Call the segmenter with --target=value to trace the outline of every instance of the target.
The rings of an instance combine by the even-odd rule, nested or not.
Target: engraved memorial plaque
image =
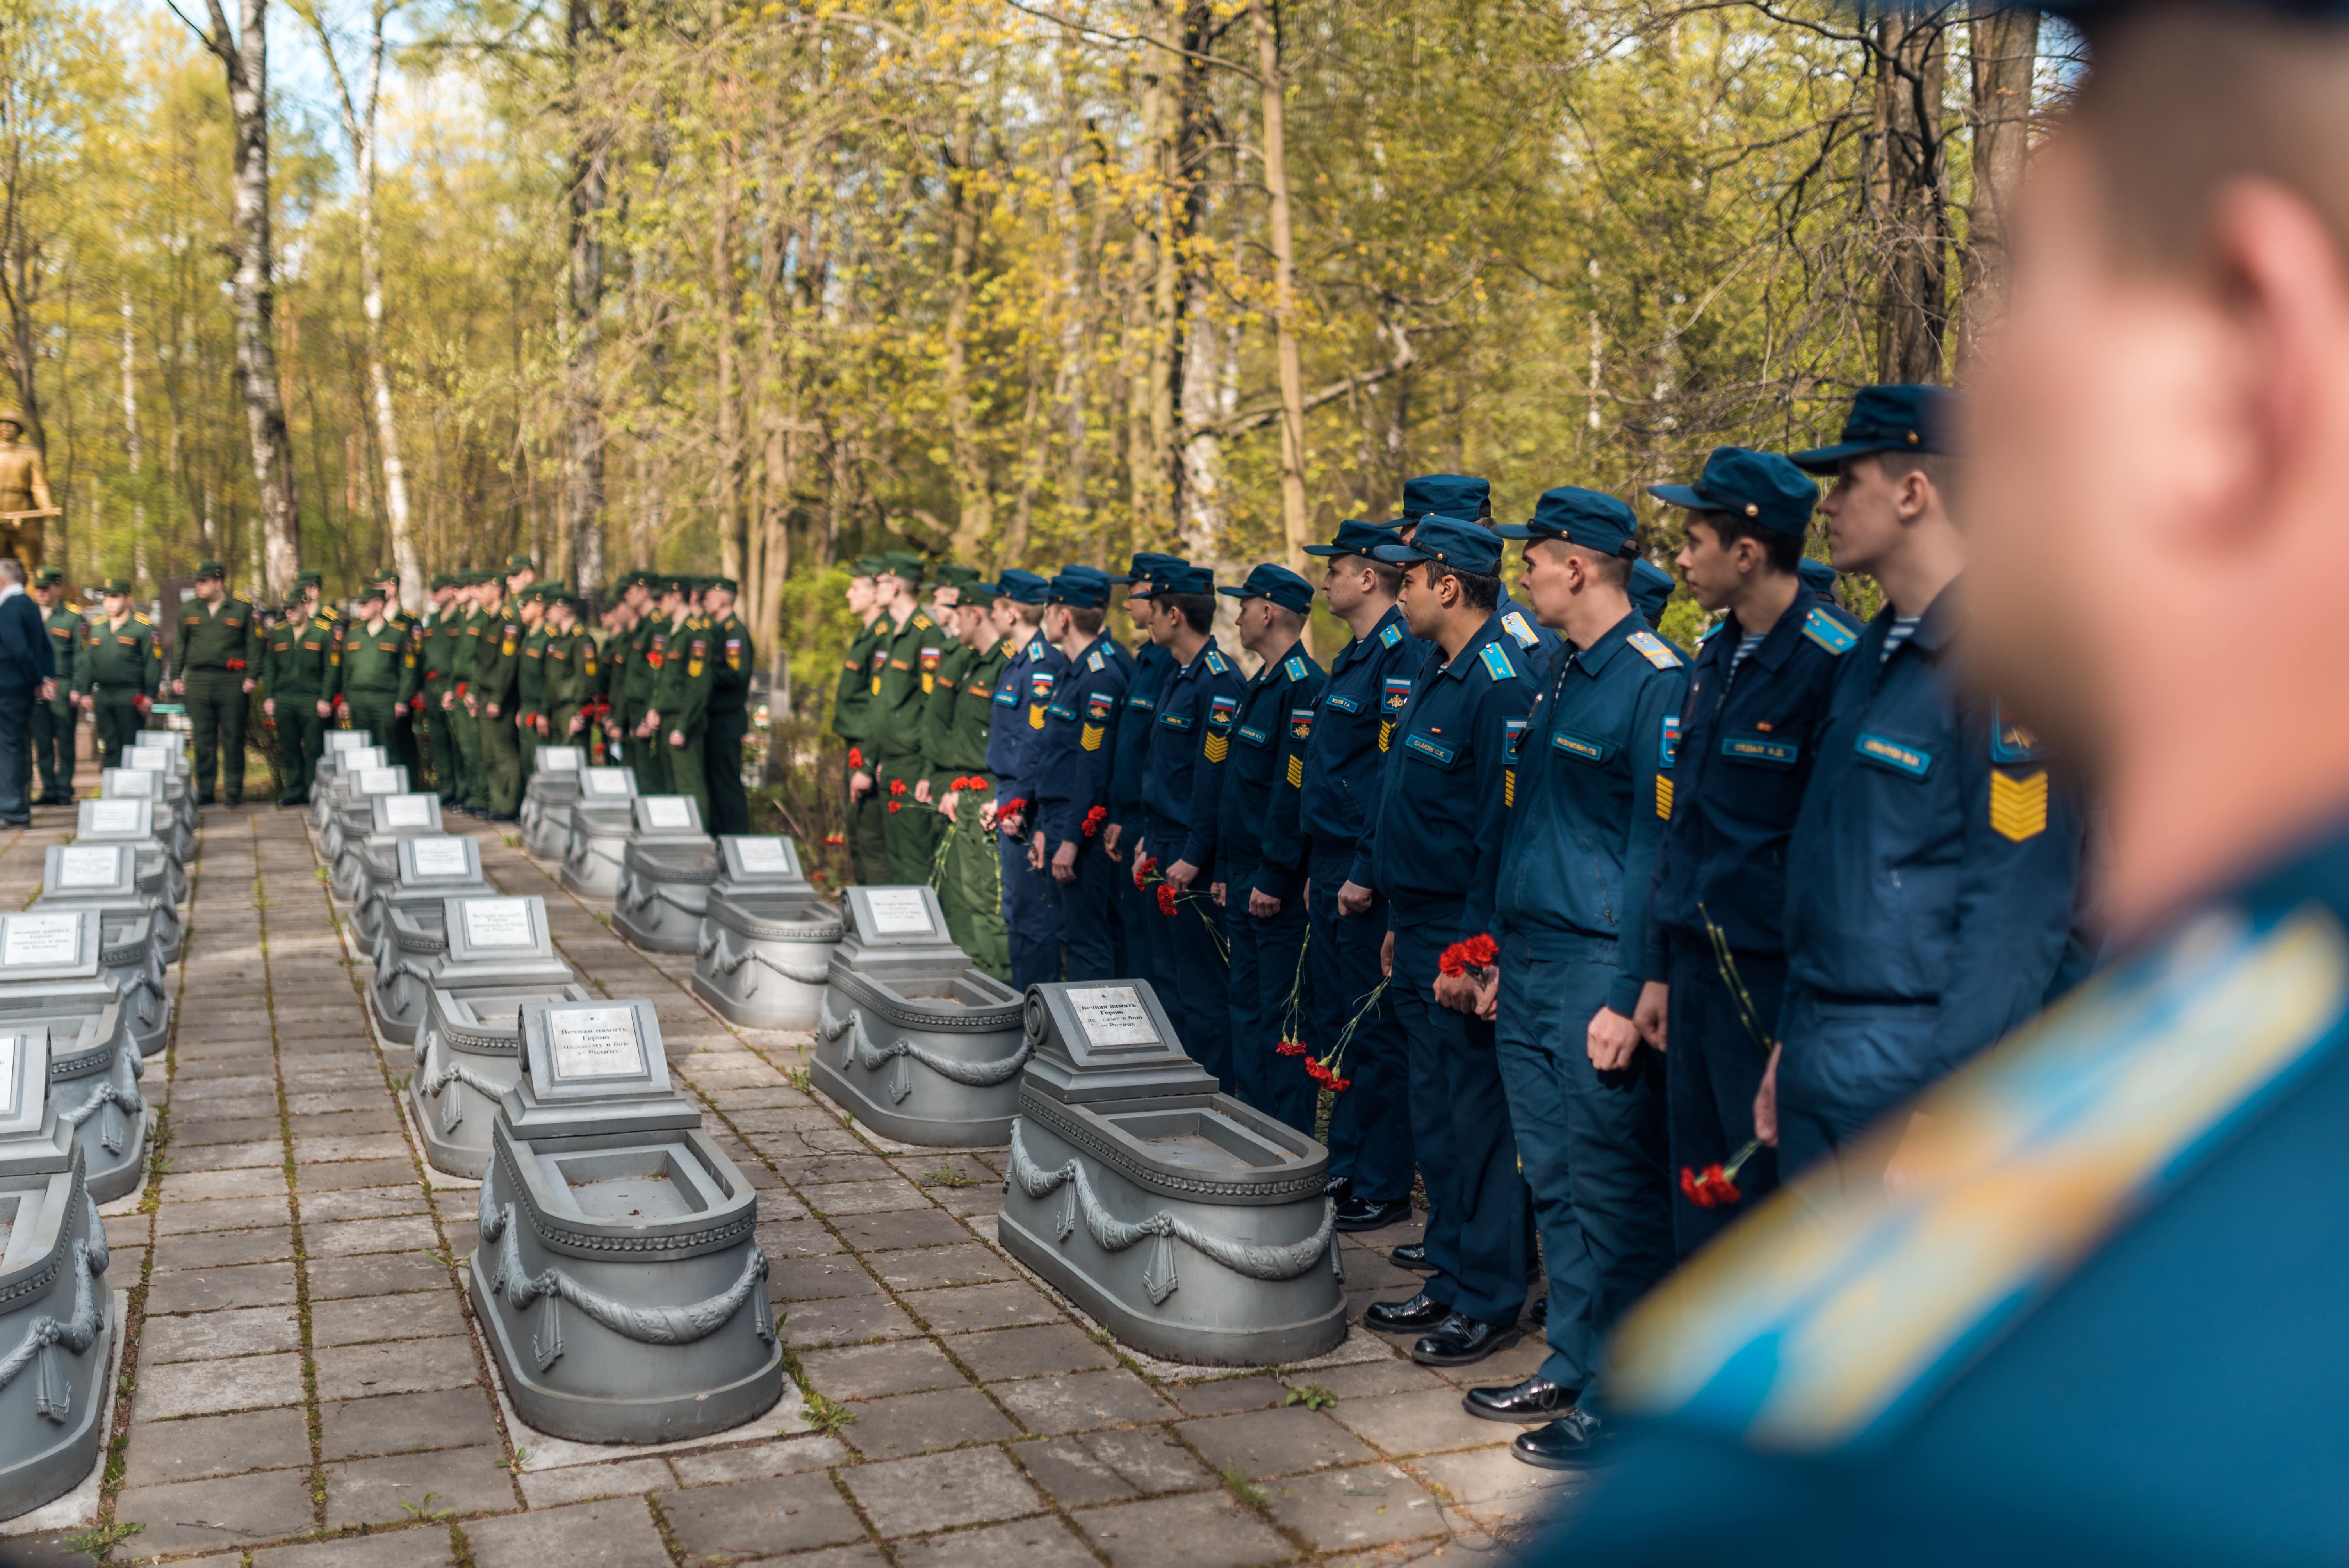
[[[0,1121],[14,1119],[19,1115],[23,1095],[19,1068],[24,1051],[24,1040],[20,1035],[0,1036]]]
[[[1100,1047],[1161,1045],[1163,1040],[1133,986],[1112,986],[1071,990],[1067,995],[1091,1046]]]
[[[346,751],[362,748],[367,743],[368,736],[365,731],[328,731],[323,738],[325,751],[330,753]]]
[[[141,831],[145,825],[142,801],[131,799],[89,801],[87,807],[90,831],[94,833],[129,833]]]
[[[111,886],[119,879],[120,850],[117,848],[66,846],[61,849],[57,883],[59,890],[80,888]]]
[[[744,837],[732,840],[740,870],[746,875],[794,875],[797,869],[781,839]]]
[[[81,914],[15,914],[5,917],[5,931],[0,933],[0,968],[37,967],[73,964],[78,956],[82,922]]]
[[[405,781],[402,769],[391,767],[378,766],[360,769],[357,775],[357,793],[367,796],[392,794],[403,792]]]
[[[573,1080],[641,1076],[647,1071],[643,1046],[637,1036],[636,1010],[623,1006],[604,1008],[550,1010],[547,1020],[553,1065],[557,1078]]]
[[[542,747],[536,751],[536,770],[543,772],[564,771],[574,772],[581,767],[580,750],[574,747]]]
[[[388,827],[420,827],[431,825],[432,816],[429,797],[402,794],[388,799],[384,806],[384,820]]]
[[[467,945],[476,948],[535,947],[527,899],[522,898],[471,899],[462,905]]]
[[[410,852],[415,873],[423,877],[470,876],[471,867],[464,841],[452,836],[440,839],[421,839],[411,841]]]
[[[678,797],[651,797],[642,802],[646,825],[649,828],[670,830],[689,830],[692,825],[692,811],[687,800]]]
[[[131,768],[115,768],[101,770],[101,788],[109,798],[154,798],[161,793],[160,781],[161,775]]]
[[[867,895],[875,935],[934,934],[934,929],[919,889],[872,889]]]
[[[168,772],[171,767],[173,754],[158,748],[133,746],[124,754],[127,766],[133,769],[150,772]]]
[[[590,795],[622,799],[629,794],[632,781],[629,776],[619,769],[589,769],[585,776],[584,789]]]

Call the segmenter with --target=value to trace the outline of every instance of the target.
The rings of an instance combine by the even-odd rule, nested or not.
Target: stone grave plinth
[[[554,954],[542,898],[494,895],[484,897],[444,897],[437,913],[422,908],[390,908],[387,923],[388,943],[381,952],[368,994],[378,1024],[388,1039],[412,1046],[435,988],[464,993],[489,988],[564,988],[575,979],[568,965]]]
[[[356,907],[367,902],[376,887],[396,880],[398,870],[396,844],[400,838],[444,836],[439,796],[429,792],[366,796],[368,820],[365,833],[345,836],[340,855],[333,863],[329,886],[335,896]]]
[[[492,1151],[492,1130],[505,1095],[515,1087],[522,1074],[520,1016],[527,1003],[593,1002],[593,995],[576,985],[557,987],[486,988],[465,991],[432,990],[415,1044],[415,1068],[406,1090],[410,1111],[425,1146],[427,1163],[444,1173],[471,1179],[481,1178]]]
[[[136,739],[121,752],[121,766],[162,774],[167,780],[160,796],[191,837],[197,828],[197,810],[191,772],[182,750],[177,746],[165,746]]]
[[[381,768],[388,763],[388,748],[369,742],[368,731],[326,731],[324,737],[325,748],[315,765],[306,817],[314,831],[323,831],[334,809],[345,797],[338,792],[339,784],[347,772],[363,768]]]
[[[699,1111],[671,1088],[654,1007],[647,1001],[526,1004],[521,1013],[524,1068],[492,1128],[493,1153],[480,1194],[480,1244],[469,1261],[471,1298],[517,1413],[532,1428],[576,1441],[649,1444],[703,1437],[751,1420],[774,1404],[783,1390],[781,1349],[766,1294],[767,1260],[755,1242],[756,1191],[701,1129]]]
[[[88,1185],[82,1148],[50,1092],[47,1030],[35,1024],[0,1031],[0,1519],[15,1518],[70,1491],[101,1461],[114,1320],[105,1278],[109,1257],[103,1224]]]
[[[628,942],[646,951],[678,954],[694,953],[711,886],[724,869],[719,844],[706,833],[695,799],[681,794],[639,798],[635,804],[635,827],[624,849],[622,878],[613,911],[614,927]]]
[[[1032,1048],[1023,1037],[1020,994],[975,968],[950,939],[935,892],[926,886],[847,889],[843,896],[844,935],[827,965],[827,987],[817,1025],[813,1078],[827,1094],[888,1139],[944,1147],[985,1147],[1003,1143],[1018,1110],[1019,1073]]]
[[[449,897],[494,896],[497,890],[488,884],[481,872],[478,843],[469,834],[398,839],[394,846],[396,872],[391,882],[376,889],[367,901],[355,908],[352,923],[354,937],[378,969],[389,962],[389,923],[387,912],[392,909],[428,910],[437,923],[443,900]],[[435,942],[439,941],[437,923],[432,927]]]
[[[96,908],[105,916],[145,913],[150,916],[150,935],[157,959],[166,970],[180,958],[184,927],[177,910],[160,894],[140,892],[137,851],[131,845],[123,843],[68,844],[47,848],[42,891],[30,907],[60,909]]]
[[[718,892],[711,897],[702,927],[690,988],[729,1021],[750,1027],[801,1030],[817,1026],[827,993],[830,960],[846,929],[840,912],[818,895]]]
[[[155,836],[173,860],[183,867],[194,858],[194,834],[192,826],[167,797],[167,787],[176,781],[160,772],[123,767],[100,769],[99,800],[145,799],[152,802]]]
[[[154,801],[150,799],[119,799],[78,801],[77,829],[73,841],[77,848],[119,844],[130,847],[137,859],[139,893],[174,907],[186,901],[188,887],[184,866],[155,835]]]
[[[409,774],[405,765],[347,769],[335,786],[341,798],[333,806],[320,838],[321,857],[331,866],[339,860],[347,845],[367,835],[373,825],[373,799],[379,797],[407,795],[409,791]]]
[[[1145,981],[1034,985],[1025,999],[1026,1037],[1033,1055],[1023,1074],[999,1234],[1006,1249],[1127,1344],[1162,1359],[1211,1366],[1268,1366],[1310,1358],[1336,1347],[1347,1332],[1333,1203],[1324,1195],[1329,1155],[1321,1144],[1216,1091],[1216,1080],[1186,1056],[1162,1006]]]
[[[70,1129],[85,1161],[85,1178],[91,1195],[103,1204],[141,1185],[150,1114],[137,1084],[144,1065],[126,1026],[127,1011],[115,984],[101,969],[101,918],[94,910],[0,914],[0,1036],[46,1029],[48,1087],[61,1122]]]
[[[588,748],[575,745],[541,745],[534,753],[533,771],[519,809],[519,825],[527,852],[543,860],[560,860],[564,853],[570,821],[570,808],[578,799],[581,770],[587,766]]]
[[[631,770],[620,768],[590,768],[581,770],[578,795],[570,810],[560,879],[564,887],[584,897],[608,900],[617,897],[624,872],[626,846],[636,827],[636,781]]]

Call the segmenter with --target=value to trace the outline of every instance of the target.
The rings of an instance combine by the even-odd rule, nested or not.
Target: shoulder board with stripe
[[[1492,679],[1497,682],[1513,678],[1517,674],[1506,650],[1495,641],[1485,645],[1480,653],[1480,656]]]
[[[1092,673],[1100,673],[1105,666],[1105,661],[1100,650],[1097,649],[1088,655],[1087,667]]]
[[[1823,607],[1815,605],[1807,614],[1803,627],[1804,635],[1831,654],[1840,656],[1857,645],[1859,634],[1846,626]]]
[[[1289,680],[1293,683],[1301,682],[1308,678],[1307,665],[1301,657],[1293,655],[1285,661],[1283,668]]]
[[[1217,650],[1209,650],[1206,655],[1206,666],[1211,673],[1217,675],[1228,673],[1230,666],[1228,660]]]
[[[1678,652],[1651,631],[1640,630],[1630,634],[1626,639],[1629,645],[1644,655],[1657,669],[1665,670],[1680,667],[1682,661]]]
[[[927,630],[931,628],[933,624],[926,614],[917,612],[913,617],[912,625],[916,628],[921,630]]]
[[[1390,623],[1378,634],[1378,639],[1381,645],[1390,648],[1396,646],[1402,638],[1403,634],[1401,625],[1395,623]]]
[[[1539,639],[1522,614],[1515,609],[1501,616],[1502,624],[1522,647],[1528,648],[1534,647]]]

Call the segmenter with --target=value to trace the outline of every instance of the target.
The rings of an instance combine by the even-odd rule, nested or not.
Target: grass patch
[[[844,1405],[811,1388],[803,1388],[802,1402],[803,1411],[816,1431],[827,1436],[837,1436],[840,1431],[859,1418],[856,1413]]]

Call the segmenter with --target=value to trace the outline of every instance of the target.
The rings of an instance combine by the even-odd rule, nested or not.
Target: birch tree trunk
[[[1962,374],[1995,318],[2007,273],[2009,211],[2020,184],[2027,156],[2040,20],[2038,11],[1973,0],[1970,14],[1970,52],[1971,67],[1972,193],[1967,244],[1961,263],[1961,306],[1958,363]]]
[[[566,309],[568,330],[565,345],[564,506],[570,531],[573,581],[583,592],[600,593],[605,573],[604,541],[605,449],[600,382],[601,315],[605,263],[601,227],[606,194],[608,137],[592,111],[575,97],[582,56],[597,32],[590,0],[572,0],[568,12],[567,38],[574,96],[572,110],[578,122],[572,170]]]
[[[1270,238],[1274,262],[1274,314],[1278,385],[1281,406],[1281,503],[1288,566],[1302,574],[1309,562],[1304,549],[1317,541],[1311,536],[1304,469],[1304,412],[1300,352],[1295,326],[1295,258],[1290,193],[1285,161],[1285,89],[1273,0],[1254,0],[1251,10],[1257,44],[1261,105],[1264,173],[1268,199]]]
[[[954,538],[955,557],[964,562],[978,560],[980,543],[993,529],[991,479],[979,440],[969,385],[968,333],[979,232],[981,197],[975,181],[976,114],[967,101],[958,112],[951,150],[948,281],[945,338],[945,397],[957,504]]]
[[[1878,23],[1878,127],[1881,138],[1884,260],[1878,292],[1878,377],[1883,382],[1939,382],[1948,321],[1949,200],[1946,142],[1941,100],[1946,67],[1946,11],[1917,13],[1887,12]]]

